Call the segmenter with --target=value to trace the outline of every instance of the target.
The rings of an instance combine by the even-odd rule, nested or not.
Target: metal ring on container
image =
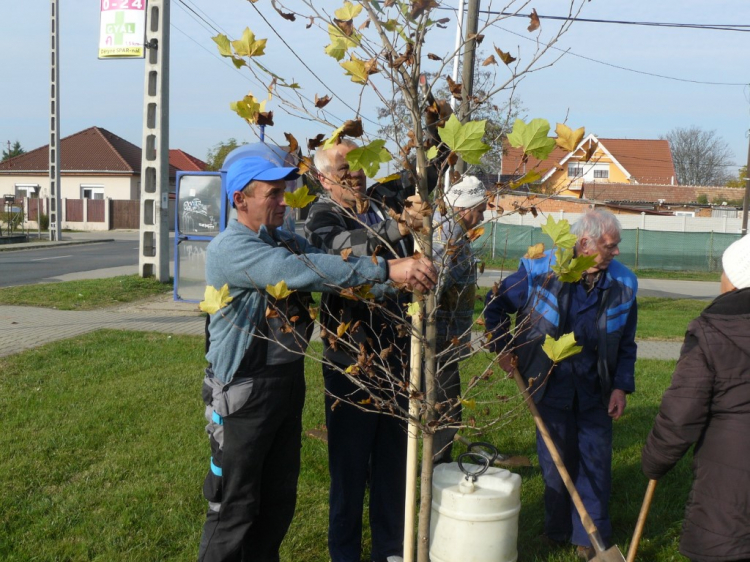
[[[485,473],[490,466],[489,459],[484,454],[469,451],[459,455],[457,461],[459,469],[464,473],[467,480],[476,481],[478,477]],[[465,468],[462,461],[464,458],[468,459],[470,458],[475,461],[479,461],[483,465],[477,470],[473,471]]]

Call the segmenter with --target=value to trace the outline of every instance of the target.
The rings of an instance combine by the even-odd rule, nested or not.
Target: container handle
[[[463,453],[458,457],[457,461],[459,469],[463,472],[467,481],[474,482],[478,479],[477,478],[486,472],[490,465],[489,458],[482,453],[469,451]],[[476,464],[472,464],[473,467],[478,467],[475,471],[464,467],[463,462],[464,459],[471,459],[474,461],[478,461],[482,466]]]

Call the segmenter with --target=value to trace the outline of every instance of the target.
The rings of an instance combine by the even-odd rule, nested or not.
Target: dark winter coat
[[[670,387],[665,392],[656,421],[643,450],[642,465],[644,473],[651,479],[658,479],[671,469],[694,443],[693,468],[694,481],[687,503],[679,552],[695,561],[721,561],[750,559],[750,288],[722,294],[690,323]]]

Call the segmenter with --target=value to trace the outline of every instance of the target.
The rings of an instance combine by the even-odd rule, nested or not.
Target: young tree
[[[502,139],[510,132],[513,122],[517,119],[524,119],[526,110],[520,99],[511,93],[507,98],[498,103],[487,95],[495,83],[495,74],[486,70],[481,70],[481,62],[477,62],[473,98],[476,102],[471,120],[486,120],[484,140],[491,148],[483,155],[479,166],[471,166],[468,171],[472,173],[474,168],[480,168],[487,173],[500,174],[503,155]],[[378,136],[398,144],[399,137],[403,135],[401,124],[409,122],[408,110],[403,97],[396,97],[388,103],[377,108],[377,117],[381,125],[377,132]],[[440,100],[450,100],[452,96],[447,84],[440,86],[433,96]],[[435,73],[427,72],[424,77],[432,83],[438,78]],[[477,60],[487,60],[483,55]]]
[[[729,168],[732,164],[733,154],[728,144],[713,130],[705,130],[695,126],[682,128],[678,127],[673,129],[661,138],[669,141],[678,181],[680,185],[703,185],[716,186],[723,185],[730,179]]]
[[[364,0],[353,2],[346,0],[332,13],[313,0],[301,0],[288,8],[287,2],[276,0],[269,5],[258,2],[250,4],[265,15],[273,8],[285,20],[323,34],[327,44],[320,47],[332,59],[331,64],[352,81],[350,91],[339,85],[333,95],[347,102],[354,113],[348,121],[334,123],[324,110],[332,95],[303,93],[298,84],[283,77],[283,69],[271,69],[257,61],[269,46],[248,29],[234,42],[222,34],[214,38],[221,55],[230,58],[237,68],[246,68],[266,82],[268,90],[257,97],[251,93],[231,105],[234,111],[254,127],[271,126],[274,118],[269,103],[282,104],[287,112],[320,123],[322,133],[307,141],[308,153],[319,147],[331,148],[346,137],[364,139],[362,147],[346,155],[350,170],[364,169],[369,178],[378,178],[382,164],[395,159],[405,181],[397,185],[412,185],[426,206],[421,227],[411,229],[423,255],[432,255],[433,211],[444,208],[444,177],[454,182],[459,178],[453,167],[460,160],[476,166],[490,149],[486,119],[475,119],[484,104],[492,115],[520,110],[513,102],[501,111],[491,106],[494,96],[512,89],[522,75],[542,67],[541,58],[572,25],[568,19],[536,42],[529,51],[506,52],[492,44],[500,62],[493,55],[484,62],[498,66],[498,73],[469,102],[469,120],[462,123],[453,115],[446,117],[439,91],[445,79],[452,97],[463,99],[462,86],[442,77],[460,49],[427,53],[431,31],[450,22],[435,0]],[[359,326],[342,323],[335,332],[323,331],[320,336],[357,357],[357,363],[341,372],[369,396],[355,407],[371,407],[406,420],[422,437],[422,464],[418,538],[419,562],[428,561],[432,473],[432,438],[436,429],[443,426],[480,428],[497,424],[497,418],[483,420],[472,415],[464,425],[449,417],[451,404],[436,404],[435,294],[417,294],[402,315],[386,311],[401,333],[412,334],[411,355],[400,358],[412,367],[410,382],[393,377],[386,357],[373,353],[355,337]],[[528,123],[516,118],[508,142],[542,161],[557,144],[571,151],[583,136],[583,128],[574,131],[559,123],[556,137],[549,137],[550,124],[539,118]],[[399,149],[395,156],[385,148],[386,139],[365,135],[361,110],[365,90],[375,94],[384,107],[400,107],[391,139]],[[567,222],[553,223],[547,227],[559,252],[558,265],[568,281],[577,279],[590,263],[574,259]],[[459,400],[469,407],[483,385],[497,383],[492,359],[480,374],[470,378]],[[505,18],[529,5],[525,2],[510,2],[502,14],[488,14],[476,34],[463,42],[477,43]],[[365,286],[356,291],[344,291],[346,298],[365,302],[368,307],[379,307],[374,287]],[[528,30],[539,37],[542,33],[536,11],[531,11]],[[569,0],[568,10],[572,19],[581,11],[584,0]],[[296,154],[301,146],[292,133],[285,133],[289,152]],[[440,175],[433,192],[427,180],[429,167],[437,167]],[[306,193],[290,194],[289,204],[306,204]],[[446,271],[452,252],[446,251],[438,270]],[[299,160],[303,171],[313,168],[309,156]],[[437,135],[427,134],[427,123],[438,124]],[[532,173],[514,183],[515,187],[534,180]],[[431,79],[421,86],[419,76],[430,71]],[[481,227],[468,234],[471,240],[481,235]],[[411,542],[411,530],[404,536],[407,550]],[[389,186],[394,177],[375,180]],[[499,121],[501,128],[490,137],[502,135],[504,119]],[[282,311],[269,309],[268,314],[283,317]],[[473,335],[473,344],[481,344],[482,336]],[[402,407],[403,397],[409,400],[409,410]],[[423,361],[425,386],[420,387]],[[491,199],[496,193],[494,186],[487,195]],[[265,289],[279,298],[272,286]],[[339,401],[348,401],[348,396],[336,396]],[[569,344],[560,341],[558,351]]]
[[[11,158],[24,154],[25,150],[21,146],[20,141],[16,141],[11,145],[8,141],[8,149],[2,151],[2,157],[0,161],[5,161]]]

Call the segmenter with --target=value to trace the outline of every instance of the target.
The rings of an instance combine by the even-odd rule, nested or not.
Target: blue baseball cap
[[[226,178],[225,187],[226,195],[233,205],[233,194],[238,191],[242,191],[249,183],[255,180],[265,181],[292,180],[299,178],[299,168],[293,167],[283,167],[279,166],[274,162],[262,157],[251,157],[241,159],[235,162],[228,168]]]

